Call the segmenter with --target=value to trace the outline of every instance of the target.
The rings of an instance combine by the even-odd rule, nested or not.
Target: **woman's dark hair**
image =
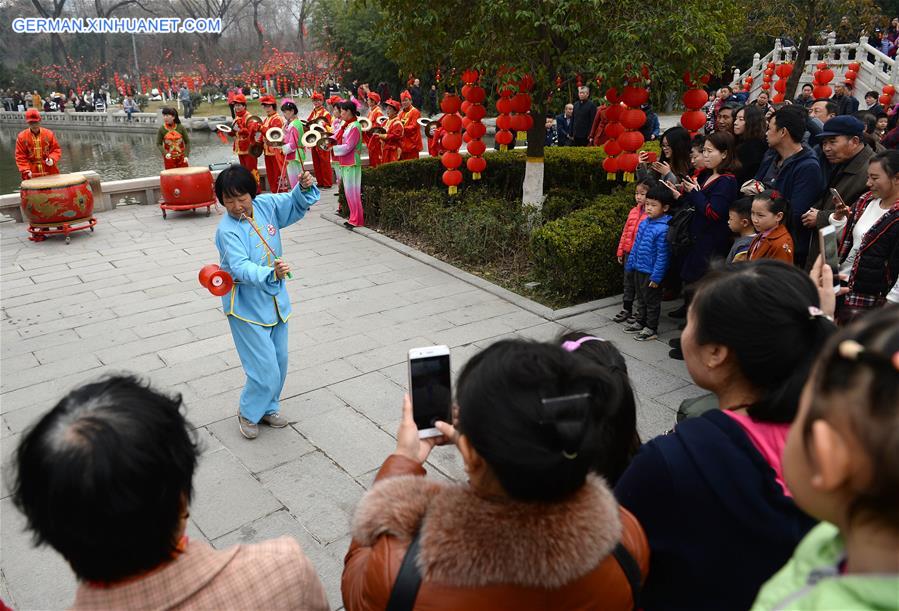
[[[344,101],[336,104],[335,107],[341,110],[346,110],[352,112],[355,117],[359,115],[358,109],[355,104],[351,101]]]
[[[870,472],[863,488],[855,490],[856,496],[850,505],[850,516],[871,519],[899,529],[899,456],[899,348],[899,308],[888,307],[870,313],[843,329],[832,338],[823,351],[812,382],[812,401],[803,426],[804,437],[808,441],[814,421],[833,419],[848,424],[867,456]],[[852,400],[844,399],[850,393]]]
[[[690,145],[691,149],[698,149],[702,150],[704,146],[706,139],[705,135],[700,134],[696,134],[691,140]]]
[[[651,186],[645,197],[647,199],[651,199],[660,202],[663,206],[667,205],[670,209],[676,206],[677,202],[671,190],[666,186],[658,183],[652,186]]]
[[[751,199],[766,202],[769,212],[775,215],[782,212],[783,216],[781,222],[789,231],[790,227],[789,220],[790,220],[789,203],[787,199],[777,191],[768,189],[757,194]]]
[[[216,179],[215,184],[215,191],[218,201],[223,203],[223,196],[237,197],[248,194],[254,199],[257,191],[257,184],[255,179],[248,169],[238,164],[233,164],[221,171]]]
[[[603,444],[614,435],[615,416],[622,407],[621,384],[607,369],[568,352],[559,346],[523,340],[504,340],[493,344],[470,359],[459,375],[457,386],[457,398],[459,406],[459,429],[488,464],[506,492],[513,498],[530,501],[557,501],[573,493],[583,486],[588,472],[593,469],[606,449]]]
[[[170,107],[165,107],[161,109],[161,115],[169,115],[174,117],[174,124],[181,124],[177,109]]]
[[[671,149],[671,156],[669,159],[663,151],[660,156],[660,161],[668,163],[673,173],[679,178],[690,175],[691,171],[690,158],[690,136],[688,131],[681,126],[675,126],[666,130],[661,136],[660,141],[665,140]]]
[[[594,464],[595,471],[604,477],[612,487],[616,483],[640,448],[641,442],[636,425],[636,402],[623,355],[611,342],[593,340],[583,341],[572,353],[604,368],[611,375],[611,381],[618,384],[619,405],[610,415],[609,426],[604,429],[608,437],[601,441],[601,450]],[[568,341],[575,342],[590,335],[582,332],[570,332],[561,336],[556,342],[559,346]]]
[[[735,147],[735,141],[734,136],[728,132],[717,131],[707,136],[705,142],[712,145],[717,150],[725,154],[724,158],[719,166],[714,170],[719,174],[732,173],[739,169],[739,163],[736,156]]]
[[[899,150],[887,150],[876,154],[870,159],[869,164],[874,163],[879,163],[886,174],[892,176],[899,174]]]
[[[807,274],[794,266],[771,259],[714,266],[696,285],[690,305],[690,313],[694,318],[697,342],[702,345],[712,343],[724,345],[733,353],[742,375],[759,391],[760,399],[748,409],[750,415],[757,420],[779,423],[791,422],[797,411],[801,390],[809,375],[812,365],[822,346],[835,329],[834,324],[822,316],[812,315],[809,309],[821,306],[817,290]]]
[[[649,190],[654,186],[658,184],[658,181],[654,178],[650,176],[644,176],[643,178],[639,178],[635,183],[635,188],[638,186],[645,186]]]
[[[751,140],[765,140],[766,128],[765,112],[757,105],[752,104],[748,104],[743,106],[736,111],[735,116],[743,111],[745,127],[744,133],[737,137],[738,141],[742,143]]]
[[[298,114],[298,108],[294,102],[289,101],[285,101],[280,107],[281,111],[290,110],[296,115]]]
[[[172,558],[178,543],[176,537],[179,524],[192,495],[192,479],[199,455],[194,432],[181,414],[181,396],[168,397],[131,376],[115,376],[79,387],[67,394],[56,406],[24,434],[16,452],[16,475],[12,494],[15,505],[24,513],[36,544],[47,543],[60,552],[81,580],[112,582],[149,570]]]

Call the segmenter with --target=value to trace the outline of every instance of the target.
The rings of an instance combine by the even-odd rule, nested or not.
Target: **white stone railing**
[[[799,81],[800,85],[812,82],[817,63],[823,59],[835,74],[834,82],[841,78],[851,62],[858,62],[860,66],[853,90],[853,95],[862,102],[867,91],[875,91],[879,93],[884,85],[892,84],[899,89],[899,62],[887,56],[869,44],[867,36],[862,36],[857,43],[836,44],[834,36],[830,36],[825,45],[813,45],[809,47],[805,65]],[[761,90],[764,72],[769,62],[795,61],[799,50],[795,47],[783,47],[781,39],[776,39],[774,49],[763,57],[756,53],[751,66],[742,72],[736,68],[734,72],[732,85],[736,91],[741,91],[743,80],[748,76],[752,76],[753,80],[749,95],[754,98]]]

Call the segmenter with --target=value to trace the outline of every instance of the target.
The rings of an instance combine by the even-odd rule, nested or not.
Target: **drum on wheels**
[[[206,216],[210,215],[211,207],[217,203],[214,192],[214,181],[211,172],[208,167],[191,166],[187,167],[164,170],[160,173],[160,189],[161,197],[159,203],[164,219],[167,218],[166,210],[185,211],[206,207]]]
[[[22,181],[20,189],[22,216],[29,221],[28,232],[32,241],[44,241],[48,235],[63,234],[67,244],[71,242],[70,233],[88,228],[92,231],[97,222],[93,215],[93,193],[87,180],[82,174],[58,174]]]

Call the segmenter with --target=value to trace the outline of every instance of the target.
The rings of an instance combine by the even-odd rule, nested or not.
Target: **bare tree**
[[[66,0],[52,0],[53,5],[52,10],[47,8],[38,0],[31,0],[33,5],[42,17],[47,18],[59,18],[65,6]],[[51,51],[54,64],[62,64],[65,55],[63,41],[58,33],[51,33]]]
[[[128,6],[133,5],[138,7],[144,11],[152,14],[154,12],[148,8],[139,0],[120,0],[105,8],[102,0],[94,0],[94,7],[98,18],[107,18],[111,16],[116,12]],[[102,77],[108,76],[107,61],[107,54],[108,38],[106,33],[100,33],[99,38],[100,42],[99,47],[99,51],[100,63],[102,67]]]
[[[312,12],[316,0],[297,0],[296,6],[291,6],[291,11],[296,20],[297,26],[296,38],[297,52],[301,55],[305,55],[306,48],[305,29],[305,24]]]

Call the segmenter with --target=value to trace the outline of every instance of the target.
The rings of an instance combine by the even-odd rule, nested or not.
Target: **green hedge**
[[[545,149],[544,190],[548,197],[558,190],[565,190],[572,201],[583,202],[601,194],[608,194],[623,183],[609,180],[601,166],[606,154],[599,147],[551,147]],[[373,168],[363,168],[362,181],[362,197],[367,221],[378,222],[386,193],[402,189],[417,189],[433,187],[446,190],[441,179],[444,168],[436,157],[390,163]],[[462,168],[464,179],[458,190],[463,194],[471,189],[489,196],[513,201],[521,199],[526,157],[523,150],[505,152],[489,152],[485,154],[487,168],[479,181],[474,181],[463,163]],[[566,212],[583,206],[568,207],[557,199],[550,202],[544,215],[545,219],[559,218]],[[339,196],[341,212],[346,213],[345,197],[341,188]],[[658,142],[648,142],[643,149],[658,151]]]
[[[531,237],[531,255],[536,276],[549,289],[558,293],[575,302],[606,297],[622,291],[622,268],[617,262],[616,251],[621,231],[630,209],[633,205],[633,189],[629,187],[610,195],[597,197],[590,206],[553,221],[548,222],[534,231]]]

